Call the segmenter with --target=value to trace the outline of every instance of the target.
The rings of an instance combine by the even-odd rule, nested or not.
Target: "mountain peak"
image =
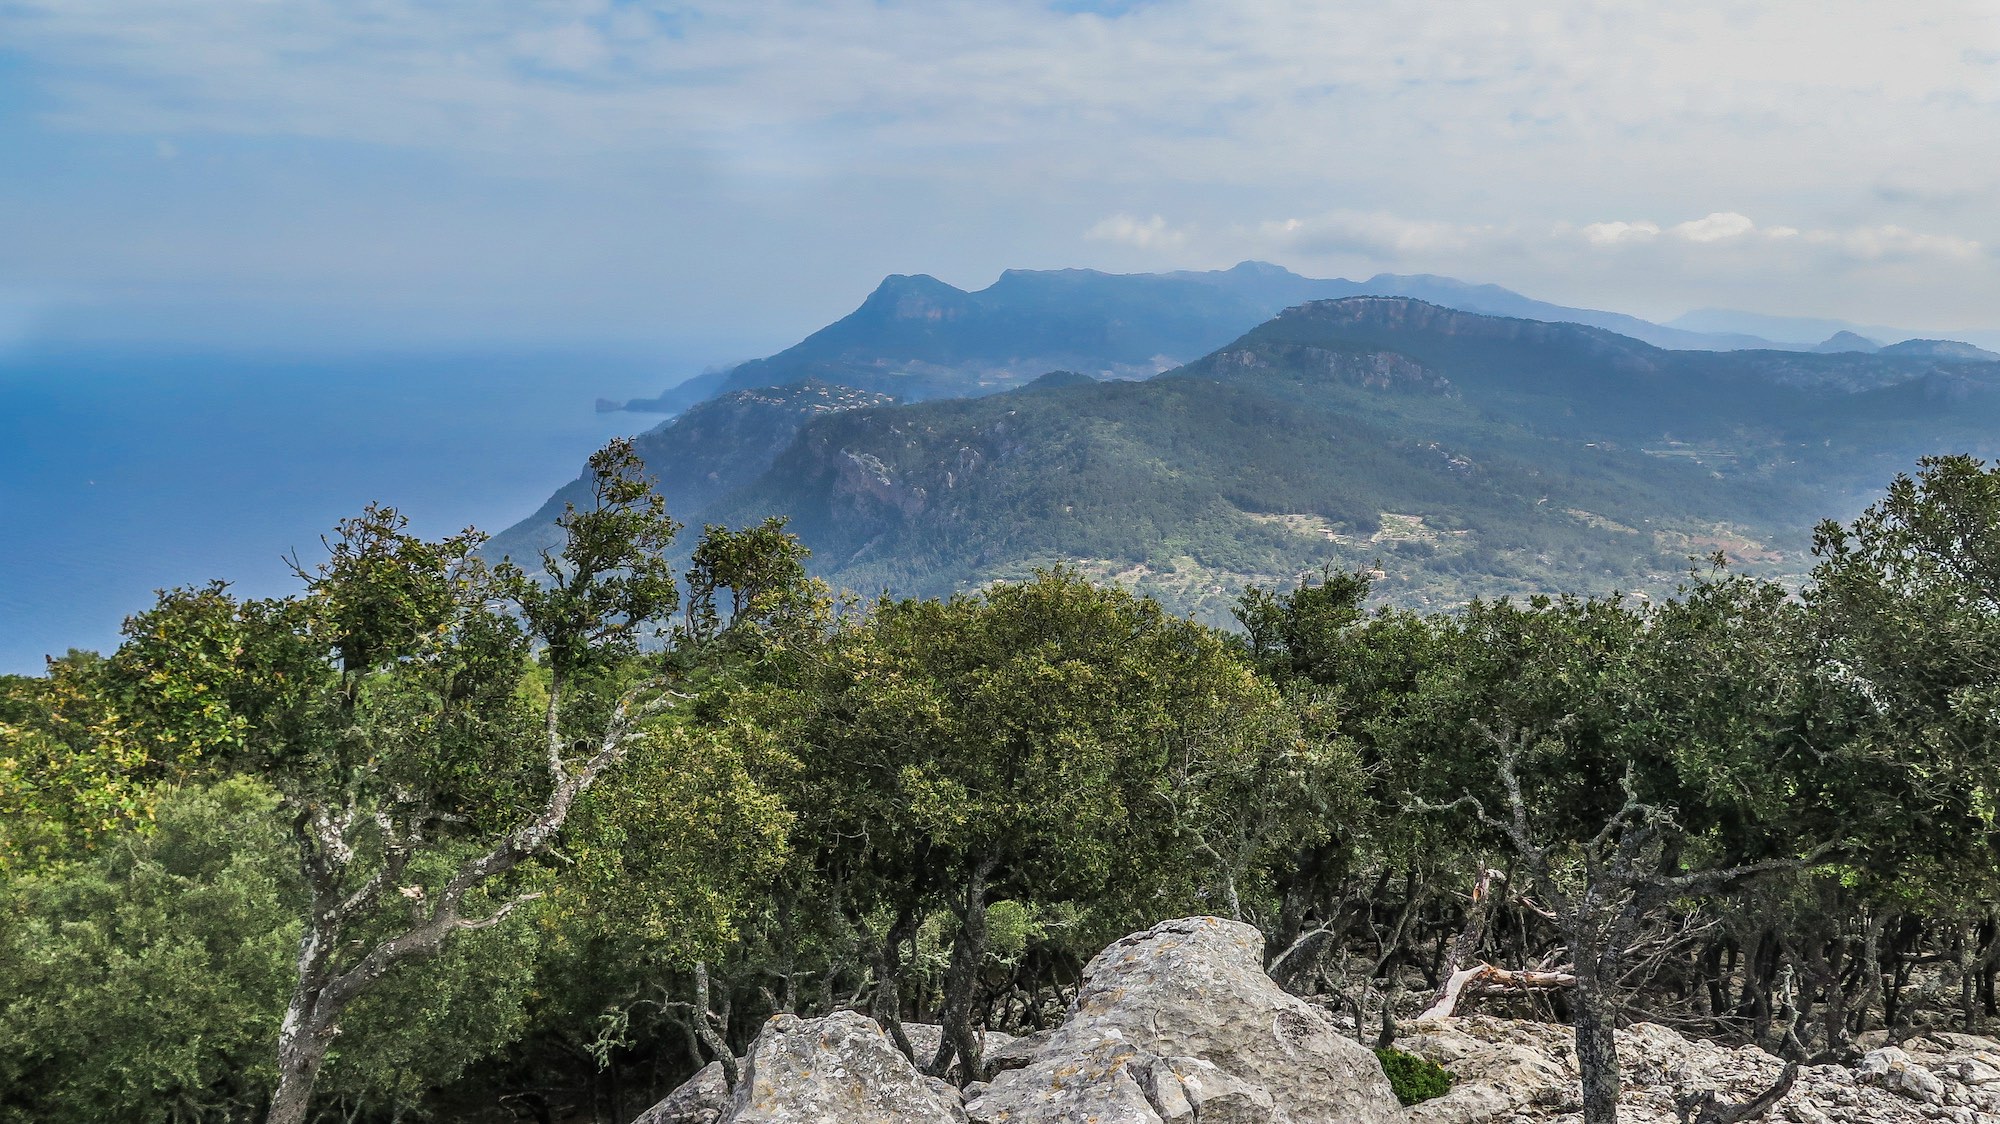
[[[1965,342],[1940,339],[1909,339],[1879,349],[1879,354],[1933,359],[1956,362],[1985,362],[2000,360],[2000,354]]]
[[[1272,263],[1252,259],[1239,262],[1225,272],[1232,275],[1258,277],[1297,277],[1301,276],[1286,268]]]
[[[1871,353],[1881,350],[1881,344],[1851,331],[1843,330],[1835,333],[1813,348],[1814,352],[1825,353],[1858,352]]]
[[[857,310],[857,314],[907,320],[939,320],[957,317],[969,299],[968,293],[927,274],[906,275],[894,274],[885,278]]]
[[[1055,370],[1044,374],[1034,379],[1018,390],[1025,392],[1055,390],[1073,386],[1092,384],[1099,381],[1085,374],[1067,370]]]

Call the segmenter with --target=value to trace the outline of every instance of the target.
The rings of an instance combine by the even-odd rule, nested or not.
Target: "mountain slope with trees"
[[[683,520],[697,520],[717,502],[757,479],[813,419],[848,409],[892,404],[891,396],[808,380],[791,385],[729,392],[695,406],[680,416],[633,439],[633,451],[646,465],[670,511]],[[557,522],[568,505],[584,506],[591,496],[595,477],[588,467],[559,490],[531,516],[498,535],[485,548],[488,555],[532,559],[561,543],[563,535]]]
[[[717,417],[761,418],[758,395],[711,401],[640,440],[683,518],[741,524],[781,515],[813,550],[815,571],[840,586],[934,596],[1065,560],[1220,623],[1235,588],[1328,566],[1381,569],[1381,590],[1399,605],[1442,606],[1505,593],[1671,589],[1691,558],[1721,550],[1769,575],[1801,575],[1812,519],[1857,510],[1873,486],[1931,451],[1993,452],[2000,411],[2000,365],[1915,356],[1664,350],[1601,328],[1479,315],[1405,298],[1360,297],[1298,305],[1194,363],[1144,382],[1049,376],[1005,395],[802,412],[790,443],[760,429],[754,458],[740,456]],[[533,546],[558,508],[550,506],[488,547],[496,555]]]

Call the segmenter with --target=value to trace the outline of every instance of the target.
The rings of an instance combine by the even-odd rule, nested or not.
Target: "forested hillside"
[[[221,585],[166,591],[109,655],[73,651],[41,676],[0,679],[0,1121],[590,1120],[621,1124],[703,1064],[733,1061],[772,1012],[866,1011],[903,1044],[903,1023],[942,1023],[920,1065],[963,1084],[985,1076],[975,1029],[1031,1032],[1062,1016],[1082,962],[1115,936],[1189,912],[1237,917],[1263,934],[1270,975],[1380,1043],[1472,966],[1488,985],[1455,1001],[1576,1027],[1586,1119],[1601,1120],[1616,1083],[1614,1027],[1641,1018],[1806,1061],[1847,1059],[1869,1032],[1992,1028],[2000,967],[2000,737],[1992,669],[2000,664],[2000,470],[1965,457],[1928,460],[1851,522],[1821,524],[1799,593],[1717,568],[1689,575],[1674,597],[1481,600],[1451,614],[1368,607],[1380,579],[1345,570],[1233,593],[1236,631],[1219,631],[1065,567],[946,599],[846,599],[807,575],[804,547],[777,522],[688,533],[670,519],[627,442],[602,450],[537,579],[480,559],[476,534],[426,542],[379,506],[343,524],[292,596],[244,601]],[[1142,402],[1149,433],[1210,424],[1221,400],[1251,426],[1277,400],[1189,373]],[[1317,378],[1429,409],[1459,409],[1470,392],[1414,360],[1323,366]],[[979,455],[1005,463],[1015,437],[1115,427],[1082,411],[1036,412],[1066,394],[1139,395],[1148,387],[1052,383],[1022,394]],[[1353,520],[1394,488],[1471,489],[1444,460],[1431,485],[1358,477]],[[913,415],[865,408],[812,424],[863,429]],[[1357,420],[1313,452],[1365,444],[1375,431]],[[1392,450],[1394,470],[1422,478],[1424,452]],[[1319,484],[1301,476],[1268,484],[1272,500]],[[1078,472],[1108,445],[1073,442]],[[1730,486],[1690,471],[1687,488]]]
[[[801,428],[818,417],[845,410],[893,403],[891,396],[808,380],[796,384],[730,392],[695,406],[674,421],[641,434],[632,442],[669,509],[681,518],[697,520],[720,501],[757,479],[792,442]],[[534,515],[499,535],[487,547],[487,553],[530,559],[563,541],[557,521],[568,504],[584,504],[591,494],[593,475],[589,468],[551,496]]]
[[[1876,486],[1929,451],[1993,454],[2000,424],[2000,364],[1881,354],[1666,350],[1598,328],[1473,314],[1405,298],[1354,298],[1299,305],[1191,364],[1142,383],[1055,376],[1003,395],[840,410],[820,390],[743,392],[710,402],[641,438],[641,450],[684,519],[742,524],[782,515],[813,551],[813,571],[838,586],[936,596],[1065,561],[1220,624],[1243,583],[1283,581],[1326,565],[1379,571],[1379,593],[1400,606],[1439,607],[1502,594],[1671,590],[1692,559],[1720,550],[1759,574],[1795,581],[1804,574],[1812,521],[1857,512]],[[488,555],[527,554],[550,539],[558,500],[490,545]],[[757,403],[799,393],[819,404],[785,443]]]

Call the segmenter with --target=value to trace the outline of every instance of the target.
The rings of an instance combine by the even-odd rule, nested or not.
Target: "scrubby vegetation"
[[[425,543],[383,508],[348,523],[294,597],[243,601],[219,585],[166,592],[107,657],[71,652],[41,676],[0,679],[0,1121],[550,1119],[624,1121],[707,1061],[734,1058],[769,1012],[866,1009],[907,1046],[903,1020],[946,1026],[929,1070],[981,1077],[977,1026],[1022,1031],[1059,1019],[1084,959],[1113,938],[1169,915],[1218,912],[1261,927],[1275,978],[1349,1016],[1358,1036],[1387,1049],[1400,1022],[1433,1003],[1484,1004],[1573,1023],[1586,1068],[1585,1111],[1602,1120],[1610,1027],[1640,1017],[1798,1057],[1842,1057],[1871,1029],[1991,1028],[2000,973],[2000,471],[1963,457],[1926,462],[1853,523],[1821,526],[1812,578],[1798,594],[1721,568],[1690,574],[1677,597],[1652,603],[1609,596],[1480,601],[1452,614],[1369,607],[1370,576],[1335,568],[1296,586],[1245,590],[1226,633],[1060,567],[948,600],[838,598],[806,575],[802,550],[780,524],[705,530],[678,576],[660,564],[677,529],[640,483],[629,446],[610,448],[540,580],[479,561],[476,535]]]
[[[1383,1047],[1374,1051],[1398,1100],[1406,1107],[1439,1097],[1450,1091],[1454,1076],[1435,1062],[1393,1047]]]

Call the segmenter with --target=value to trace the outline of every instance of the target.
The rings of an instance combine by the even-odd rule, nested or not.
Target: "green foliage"
[[[546,660],[559,679],[634,653],[641,638],[661,634],[661,623],[679,607],[679,593],[666,551],[681,527],[665,513],[664,500],[653,490],[630,440],[620,437],[591,456],[589,467],[593,493],[586,508],[570,505],[556,524],[566,535],[559,551],[542,553],[542,584],[509,581],[507,593],[517,600],[532,633],[546,645]],[[518,572],[504,562],[499,569],[503,580],[515,578]]]
[[[1448,1092],[1455,1080],[1454,1074],[1430,1060],[1392,1047],[1375,1049],[1375,1053],[1400,1103],[1407,1107],[1442,1096]]]
[[[1318,581],[1303,580],[1293,589],[1279,594],[1252,584],[1243,591],[1233,614],[1246,635],[1251,657],[1276,679],[1300,678],[1326,680],[1336,673],[1328,664],[1345,648],[1346,633],[1361,619],[1363,605],[1373,584],[1367,573],[1335,573],[1329,566]]]
[[[517,1039],[526,1029],[537,986],[538,951],[544,939],[543,927],[530,922],[474,931],[454,940],[417,970],[392,974],[351,1008],[320,1078],[320,1096],[351,1111],[367,1108],[388,1116],[422,1104],[430,1090],[459,1078],[466,1070]]]
[[[1991,670],[2000,659],[2000,469],[1968,457],[1926,458],[1917,477],[1897,476],[1884,497],[1849,526],[1824,522],[1815,536],[1819,565],[1804,596],[1816,640],[1825,647],[1826,661],[1818,681],[1825,720],[1854,739],[1852,812],[1872,833],[1863,868],[1901,884],[1905,892],[1955,897],[1969,887],[2000,887],[2000,852],[1996,852],[1996,794],[2000,794],[2000,689]]]
[[[581,801],[570,828],[566,855],[576,866],[554,903],[577,929],[571,939],[593,932],[609,932],[640,940],[646,957],[679,967],[721,956],[746,920],[755,914],[784,862],[794,817],[772,785],[789,768],[768,732],[740,722],[726,727],[676,726],[634,749],[616,781],[594,790]]]
[[[697,645],[709,642],[722,632],[753,626],[769,627],[808,608],[796,603],[798,596],[809,593],[805,563],[808,552],[786,529],[786,519],[777,516],[738,532],[721,525],[708,525],[694,551],[687,577],[688,589],[685,620],[681,630],[683,640]],[[728,593],[727,618],[723,617],[717,594]]]
[[[0,1120],[49,1122],[170,1117],[190,1121],[252,1120],[273,1081],[272,1050],[297,951],[299,896],[294,850],[276,792],[249,778],[235,777],[204,786],[169,787],[158,792],[148,831],[129,827],[112,836],[91,860],[9,880],[0,897]],[[519,927],[470,935],[416,975],[395,977],[354,1011],[327,1070],[326,1092],[351,1104],[406,1105],[518,1034],[531,984],[535,929]]]
[[[104,660],[93,653],[74,652],[50,662],[45,678],[10,677],[0,688],[5,717],[0,719],[0,875],[26,871],[91,851],[104,838],[126,826],[147,822],[151,808],[149,785],[159,777],[162,754],[124,728]]]
[[[1801,594],[1718,567],[1687,575],[1671,599],[1586,596],[1477,600],[1451,615],[1363,607],[1382,578],[1329,566],[1300,582],[1244,590],[1233,637],[1067,568],[940,599],[832,600],[783,522],[706,528],[683,581],[660,562],[674,527],[646,490],[629,448],[599,458],[596,506],[571,513],[572,548],[545,559],[544,585],[478,558],[476,534],[425,542],[382,507],[344,525],[298,596],[260,602],[212,585],[165,593],[108,659],[78,652],[0,687],[0,1120],[251,1119],[278,1080],[270,1049],[299,980],[304,918],[342,911],[320,979],[353,971],[452,899],[468,925],[353,996],[317,1080],[319,1107],[359,1122],[471,1114],[530,1089],[562,1114],[628,1117],[721,1050],[739,1053],[769,1013],[863,1006],[879,1017],[1030,1030],[1059,1017],[1084,961],[1111,939],[1169,915],[1219,912],[1258,924],[1284,985],[1341,999],[1364,1024],[1407,1005],[1463,931],[1491,964],[1565,964],[1602,991],[1624,988],[1772,1048],[1794,1032],[1817,1052],[1884,1021],[1978,1028],[2000,958],[1995,796],[2000,790],[2000,471],[1963,457],[1927,462],[1853,523],[1820,528],[1820,566]],[[524,821],[600,754],[608,729],[632,736],[603,782],[582,789],[543,860],[502,866]],[[1388,1050],[1381,1062],[1405,1104],[1445,1091],[1449,1073]],[[1468,891],[1490,865],[1511,887],[1474,903]],[[1008,425],[1058,424],[1026,409]],[[497,876],[459,884],[484,861]]]
[[[991,893],[1039,900],[1202,893],[1201,876],[1226,875],[1200,847],[1236,814],[1249,761],[1265,766],[1302,748],[1275,695],[1211,631],[1165,614],[1157,605],[1059,571],[951,601],[886,601],[840,632],[788,690],[759,700],[764,726],[777,732],[801,766],[791,798],[802,836],[824,848],[818,868],[834,879],[872,878],[887,870],[928,896],[964,885],[972,868],[995,862]]]
[[[89,862],[11,880],[0,887],[0,1107],[0,1120],[48,1122],[163,1118],[198,1120],[247,1119],[271,1079],[271,1051],[297,937],[294,876],[275,793],[251,780],[231,780],[210,788],[173,789],[159,793],[153,832],[121,831]]]

